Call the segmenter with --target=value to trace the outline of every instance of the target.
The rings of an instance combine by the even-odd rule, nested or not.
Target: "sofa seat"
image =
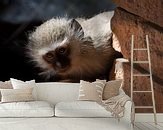
[[[112,115],[110,111],[108,111],[103,107],[96,102],[90,101],[74,101],[72,102],[60,102],[56,104],[55,109],[55,116],[62,117],[112,117]]]
[[[54,116],[54,107],[49,104],[48,102],[44,101],[33,101],[29,102],[19,102],[5,103],[1,103],[0,106],[0,117],[49,117]]]

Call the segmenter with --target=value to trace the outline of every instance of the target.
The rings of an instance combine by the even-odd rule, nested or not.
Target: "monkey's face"
[[[32,58],[38,65],[40,67],[46,70],[51,70],[55,73],[63,73],[70,69],[71,66],[72,68],[72,60],[73,62],[75,56],[80,55],[80,53],[81,45],[85,43],[84,32],[81,26],[77,21],[73,19],[71,21],[63,20],[65,19],[60,20],[56,20],[54,19],[40,26],[35,30],[30,37],[30,42],[28,48],[30,50],[29,52]]]
[[[44,66],[49,69],[53,68],[52,69],[56,72],[55,73],[61,74],[65,73],[65,72],[70,70],[75,67],[76,67],[76,63],[73,63],[77,60],[75,59],[78,59],[78,63],[80,63],[81,61],[79,62],[79,58],[82,54],[81,55],[82,51],[81,50],[83,45],[89,42],[87,41],[79,40],[72,36],[71,38],[67,39],[67,38],[62,41],[60,41],[57,43],[51,46],[48,50],[49,51],[44,51],[41,56],[42,56],[42,60],[44,61],[46,65]]]
[[[58,47],[54,50],[49,51],[42,56],[43,60],[46,60],[44,61],[48,63],[46,64],[50,64],[48,65],[53,68],[56,72],[62,72],[67,70],[70,66],[70,60],[69,56],[70,52],[71,51],[69,46],[67,45],[62,46]]]

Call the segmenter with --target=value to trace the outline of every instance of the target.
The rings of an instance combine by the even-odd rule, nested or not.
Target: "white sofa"
[[[79,89],[79,83],[62,83],[53,82],[49,83],[36,83],[37,87],[36,88],[37,95],[37,99],[42,101],[46,101],[53,105],[54,111],[55,111],[55,115],[60,115],[62,116],[32,117],[10,118],[12,117],[4,118],[0,118],[0,130],[92,130],[128,130],[132,129],[131,120],[131,106],[132,104],[129,100],[125,105],[125,112],[124,117],[121,118],[120,122],[116,119],[110,116],[106,117],[88,117],[79,117],[74,117],[76,116],[68,117],[64,117],[63,113],[61,111],[55,110],[55,106],[57,106],[59,102],[72,102],[77,101],[78,97]],[[58,108],[63,105],[61,103],[58,107]],[[96,115],[96,112],[92,114]],[[122,92],[122,90],[119,91]]]

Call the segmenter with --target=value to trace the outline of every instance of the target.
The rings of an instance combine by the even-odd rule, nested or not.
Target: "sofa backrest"
[[[59,102],[64,101],[64,102],[67,101],[74,101],[78,99],[80,83],[69,83],[53,82],[45,82],[43,83],[36,83],[37,100],[42,100],[47,101],[54,105]],[[123,89],[119,89],[120,94],[121,93],[124,93]]]
[[[78,99],[79,89],[80,84],[78,83],[69,83],[53,82],[46,82],[44,83],[36,83],[37,100],[44,100],[49,102],[55,105],[57,103],[63,101],[73,101]]]

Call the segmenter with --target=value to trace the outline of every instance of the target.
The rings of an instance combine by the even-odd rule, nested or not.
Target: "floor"
[[[161,122],[156,125],[154,124],[156,123],[150,122],[136,122],[135,125],[134,130],[163,130],[163,122]]]

